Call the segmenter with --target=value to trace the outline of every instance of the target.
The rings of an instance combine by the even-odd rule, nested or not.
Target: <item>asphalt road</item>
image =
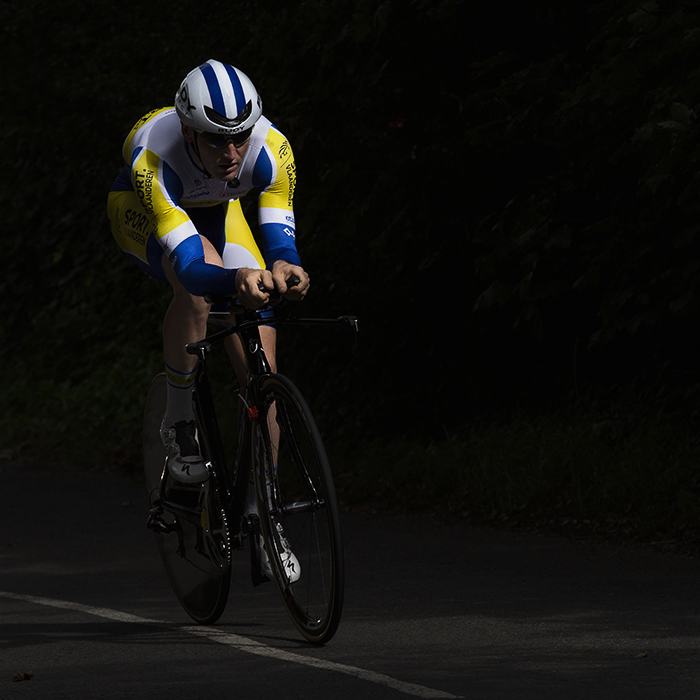
[[[216,627],[197,627],[181,610],[162,571],[152,535],[146,528],[145,487],[122,477],[43,470],[1,462],[0,471],[0,700],[19,698],[46,700],[140,698],[176,700],[252,697],[257,699],[463,697],[477,700],[682,699],[700,697],[700,585],[700,561],[640,549],[438,525],[428,519],[344,516],[347,572],[346,606],[338,634],[325,648],[308,646],[291,625],[273,586],[251,587],[245,554],[237,556],[229,605]],[[12,680],[30,671],[30,680]]]

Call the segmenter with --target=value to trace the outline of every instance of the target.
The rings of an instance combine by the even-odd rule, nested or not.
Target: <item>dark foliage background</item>
[[[106,462],[137,460],[140,409],[149,379],[161,368],[159,326],[170,292],[146,278],[118,252],[105,222],[106,194],[119,168],[121,143],[135,120],[151,108],[171,104],[179,82],[190,69],[210,57],[233,63],[249,73],[263,97],[264,111],[291,140],[297,159],[298,246],[315,285],[303,313],[333,315],[356,313],[362,321],[362,341],[354,357],[344,336],[285,334],[283,367],[308,393],[328,436],[334,439],[455,441],[488,419],[582,406],[602,411],[620,399],[693,422],[698,388],[699,267],[698,174],[700,83],[700,9],[697,2],[656,0],[573,3],[478,3],[467,0],[308,0],[292,4],[246,0],[200,11],[182,2],[26,2],[0,8],[3,52],[11,74],[5,84],[6,125],[0,153],[3,252],[0,282],[2,357],[7,389],[3,422],[4,444],[59,447],[63,454]],[[256,201],[245,204],[252,218]]]

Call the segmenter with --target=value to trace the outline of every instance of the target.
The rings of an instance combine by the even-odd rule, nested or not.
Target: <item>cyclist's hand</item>
[[[267,270],[247,268],[240,268],[236,276],[236,291],[239,302],[248,309],[257,309],[268,303],[270,296],[268,292],[260,291],[259,286],[261,283],[267,289],[271,291],[274,289],[272,274]]]
[[[272,269],[272,276],[274,285],[283,297],[293,301],[301,301],[306,295],[310,285],[310,279],[307,273],[299,266],[279,260],[274,263]],[[300,281],[291,287],[290,280],[296,277]]]

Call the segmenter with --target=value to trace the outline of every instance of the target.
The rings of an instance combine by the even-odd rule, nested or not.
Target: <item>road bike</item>
[[[161,558],[174,592],[188,615],[201,624],[212,624],[221,616],[228,601],[233,551],[249,547],[252,584],[257,585],[268,580],[261,565],[265,556],[291,621],[307,640],[318,645],[329,641],[336,632],[342,612],[344,591],[344,564],[339,512],[330,466],[312,413],[298,388],[285,376],[271,371],[260,337],[259,326],[270,322],[261,309],[253,312],[231,302],[227,311],[210,312],[210,324],[219,329],[186,349],[199,360],[193,394],[198,438],[209,476],[203,484],[185,484],[170,477],[160,431],[166,403],[166,376],[160,373],[153,381],[147,397],[144,415],[144,463],[149,505],[148,527],[154,531]],[[239,391],[238,439],[234,459],[227,459],[213,399],[207,361],[213,348],[235,333],[240,338],[246,360],[247,382]],[[357,318],[348,315],[333,319],[281,317],[274,320],[275,325],[306,324],[347,327],[357,334]]]

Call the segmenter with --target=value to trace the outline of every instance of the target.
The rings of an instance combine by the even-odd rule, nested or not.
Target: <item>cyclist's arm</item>
[[[202,296],[207,293],[219,296],[227,296],[235,293],[238,269],[229,269],[210,264],[205,262],[204,251],[201,238],[198,234],[187,239],[178,245],[173,252],[170,259],[178,279],[189,293],[195,296]]]
[[[168,257],[178,278],[189,293],[200,297],[207,292],[223,296],[234,293],[237,269],[227,269],[206,263],[203,247],[199,233],[187,214],[178,204],[182,193],[182,182],[172,168],[154,152],[147,149],[138,149],[134,155],[131,171],[133,185],[144,207],[155,218],[157,239]]]
[[[262,183],[259,199],[258,216],[264,254],[268,269],[261,276],[261,281],[269,290],[275,287],[287,298],[298,300],[304,297],[309,285],[309,279],[302,267],[295,242],[296,235],[293,199],[296,182],[296,168],[292,149],[284,136],[273,128],[269,133],[267,141],[269,152],[275,159],[274,166],[270,168],[270,173],[274,173],[267,184]],[[293,276],[300,280],[294,287],[289,287],[288,282]]]
[[[301,267],[301,261],[296,248],[296,233],[293,200],[296,183],[296,168],[292,150],[286,138],[272,127],[267,137],[265,157],[258,159],[253,183],[260,188],[258,207],[259,228],[263,247],[263,254],[268,267],[281,260]],[[266,162],[266,157],[274,159],[272,163]]]

